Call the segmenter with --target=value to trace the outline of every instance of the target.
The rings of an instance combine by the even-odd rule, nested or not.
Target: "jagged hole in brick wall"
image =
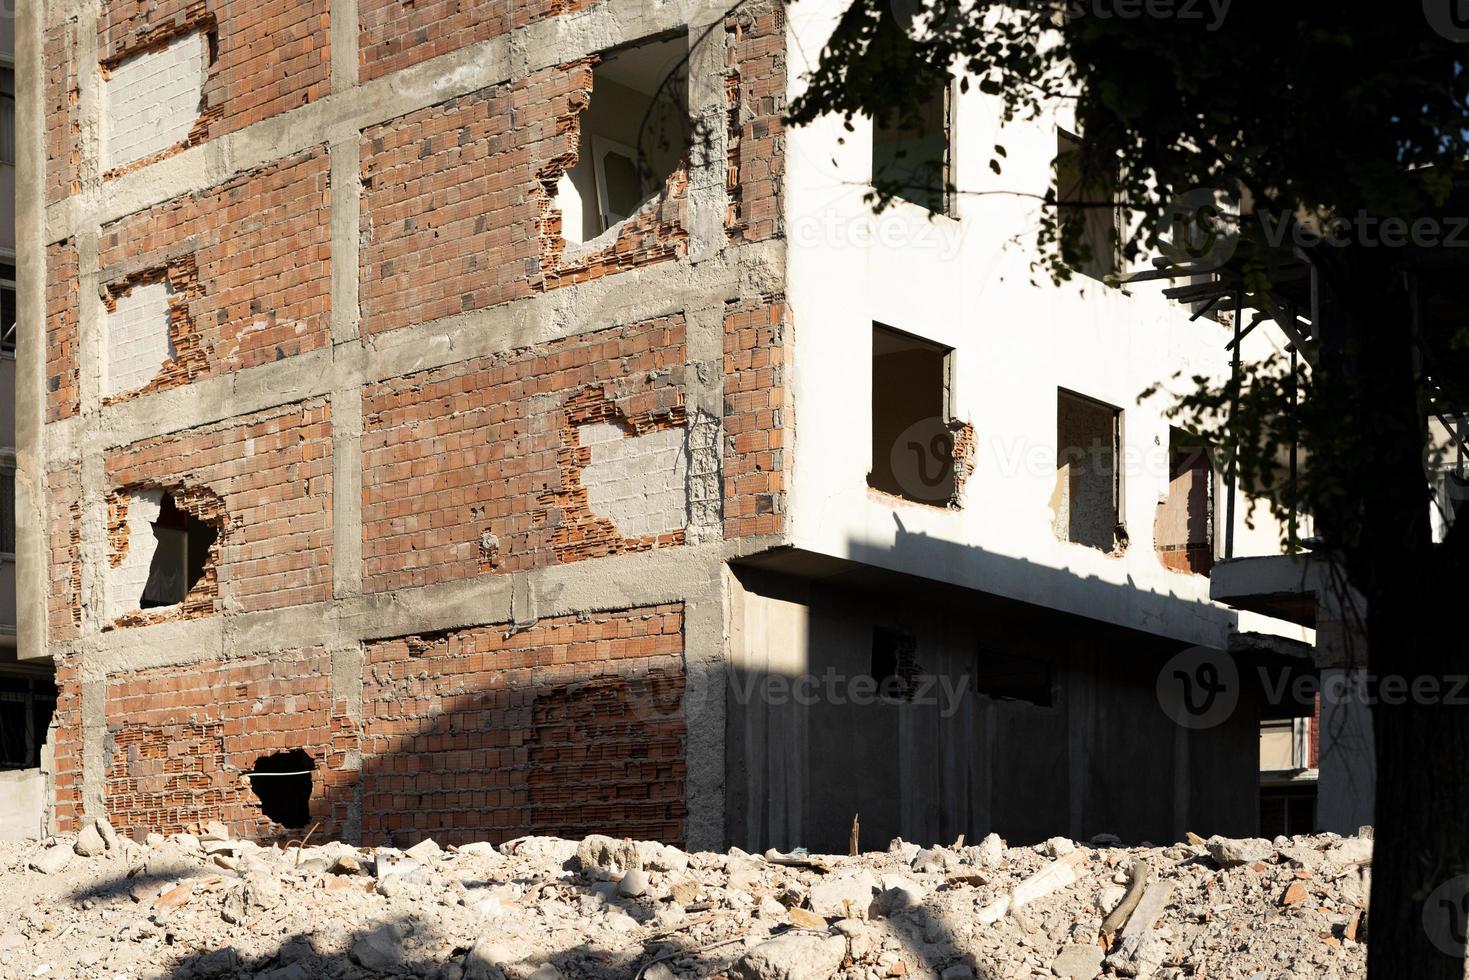
[[[690,140],[687,94],[687,40],[681,37],[645,43],[605,56],[595,68],[590,104],[580,118],[577,163],[565,172],[556,187],[556,203],[562,213],[562,234],[568,243],[590,242],[617,226],[657,198],[668,179],[684,160]]]
[[[247,777],[263,813],[269,819],[285,827],[305,827],[310,817],[309,806],[316,764],[314,758],[304,750],[295,749],[260,757]]]

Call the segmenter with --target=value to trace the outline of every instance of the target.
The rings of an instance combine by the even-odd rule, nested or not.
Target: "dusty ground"
[[[1111,975],[1170,978],[1321,978],[1364,974],[1371,839],[1322,836],[1262,841],[1212,841],[1144,849],[1054,841],[1035,847],[1007,847],[994,835],[974,846],[922,848],[896,840],[888,851],[852,857],[685,853],[671,847],[593,837],[581,843],[542,837],[442,851],[430,841],[404,852],[331,843],[284,850],[228,840],[220,827],[135,844],[101,824],[72,839],[0,846],[0,977],[126,978],[267,977],[273,980],[400,975],[462,980],[624,978],[667,980],[725,974],[732,980],[919,977],[959,980]]]

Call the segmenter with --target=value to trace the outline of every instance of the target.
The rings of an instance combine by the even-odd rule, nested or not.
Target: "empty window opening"
[[[288,828],[305,827],[310,818],[310,801],[316,764],[314,758],[304,750],[294,749],[259,758],[249,775],[249,782],[264,815],[276,823]]]
[[[896,630],[878,627],[873,632],[871,667],[871,676],[877,681],[879,698],[891,701],[905,701],[912,698],[917,688],[921,672],[916,660],[916,638],[910,634]]]
[[[18,312],[17,297],[16,267],[9,263],[0,263],[0,354],[16,354]]]
[[[155,547],[146,582],[140,600],[139,608],[146,609],[180,603],[205,574],[209,552],[218,536],[215,529],[176,507],[172,498],[165,493],[162,497],[158,516],[152,525]]]
[[[871,469],[868,480],[871,488],[919,502],[943,506],[954,502],[956,494],[954,425],[951,421],[951,393],[952,349],[875,323],[872,330]]]
[[[1115,203],[1115,176],[1098,172],[1085,156],[1082,141],[1074,135],[1058,130],[1058,146],[1056,162],[1056,186],[1057,216],[1064,258],[1079,272],[1098,281],[1118,273],[1121,267],[1119,249],[1119,211]]]
[[[562,235],[568,243],[588,242],[613,228],[656,198],[686,156],[691,130],[688,114],[687,39],[676,38],[643,44],[609,55],[594,68],[591,102],[580,118],[577,164],[560,177],[555,198],[562,215]]]
[[[108,607],[110,621],[132,612],[171,606],[184,602],[206,577],[218,537],[220,527],[180,509],[169,492],[160,488],[121,490],[110,504],[109,532]]]
[[[106,351],[102,376],[103,397],[144,387],[161,373],[166,364],[175,358],[177,352],[171,333],[173,290],[166,277],[141,282],[113,295],[106,317]]]
[[[948,78],[936,82],[922,101],[902,111],[889,111],[873,119],[872,180],[878,190],[941,214],[951,214],[951,87]]]
[[[1041,660],[985,650],[981,650],[974,667],[974,689],[977,694],[999,701],[1020,701],[1047,708],[1053,705],[1051,664]]]
[[[167,43],[125,59],[107,69],[104,84],[104,170],[113,170],[187,143],[204,107],[203,89],[211,55],[211,41],[202,30],[178,36]]]
[[[1127,534],[1120,517],[1120,476],[1118,466],[1121,412],[1109,405],[1065,391],[1058,391],[1056,478],[1051,502],[1055,533],[1062,540],[1090,546],[1109,552],[1119,552],[1126,546]]]
[[[1169,479],[1166,495],[1159,503],[1155,519],[1154,538],[1158,558],[1165,567],[1178,571],[1208,575],[1214,562],[1213,493],[1213,469],[1207,449],[1199,440],[1182,429],[1170,429],[1169,462]]]
[[[31,769],[40,767],[40,758],[57,700],[57,690],[53,681],[47,678],[0,676],[0,770]]]

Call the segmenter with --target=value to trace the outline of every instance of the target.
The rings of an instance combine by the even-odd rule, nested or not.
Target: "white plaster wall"
[[[179,37],[164,47],[126,60],[114,68],[104,86],[104,169],[116,168],[169,148],[185,139],[200,115],[206,53],[204,36],[198,32]]]
[[[1207,578],[1168,571],[1156,559],[1152,537],[1157,503],[1168,484],[1168,398],[1162,394],[1140,403],[1140,392],[1181,372],[1173,390],[1186,390],[1190,376],[1228,377],[1230,330],[1207,318],[1190,323],[1187,308],[1165,301],[1156,283],[1118,291],[1081,276],[1059,287],[1031,272],[1040,202],[1052,179],[1057,118],[999,126],[997,102],[971,88],[955,95],[954,156],[957,221],[900,201],[875,218],[862,199],[870,176],[871,126],[858,118],[849,134],[835,117],[787,133],[788,294],[794,313],[796,429],[790,524],[795,546],[958,584],[1198,643],[1222,645],[1230,628],[1286,632],[1304,639],[1309,633],[1209,602]],[[952,412],[975,427],[977,450],[961,510],[940,509],[879,496],[865,486],[870,460],[870,324],[875,320],[954,348]],[[1055,482],[1057,387],[1074,391],[1123,409],[1121,515],[1131,539],[1122,558],[1056,539],[1050,503]],[[795,4],[788,17],[792,96],[835,24],[840,4]],[[1256,530],[1246,529],[1243,501],[1236,522],[1235,556],[1279,552],[1277,529],[1263,512]],[[1285,342],[1262,325],[1246,341],[1246,358]],[[1009,151],[1000,176],[988,167],[995,143]],[[1221,480],[1216,523],[1225,522]]]
[[[159,516],[163,491],[155,489],[127,495],[128,547],[119,564],[114,566],[109,563],[107,574],[107,608],[109,621],[140,608],[140,601],[148,576],[157,543],[152,526]]]
[[[157,375],[165,362],[174,356],[175,350],[169,331],[169,298],[171,290],[165,281],[139,285],[117,299],[115,309],[106,315],[106,354],[103,370],[103,394],[108,396],[141,387]]]
[[[45,786],[45,774],[39,769],[0,772],[0,840],[31,840],[40,838],[44,833]]]
[[[688,429],[683,426],[632,436],[621,425],[598,422],[578,427],[580,445],[591,448],[591,461],[581,472],[582,485],[586,487],[591,511],[611,520],[624,536],[633,537],[669,532],[686,527],[688,520]]]

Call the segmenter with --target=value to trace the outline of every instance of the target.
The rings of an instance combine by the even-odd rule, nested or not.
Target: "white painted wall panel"
[[[116,66],[104,85],[104,167],[110,170],[168,149],[186,138],[200,115],[205,74],[206,45],[203,34],[194,33],[180,37],[163,48],[137,55]]]
[[[679,427],[631,437],[620,424],[594,423],[579,427],[580,445],[591,448],[591,462],[582,471],[582,482],[588,491],[589,504],[593,512],[611,520],[625,537],[634,537],[668,532],[684,528],[688,521],[688,474],[687,427]]]
[[[103,369],[103,394],[108,396],[142,387],[156,376],[165,362],[174,356],[175,350],[169,331],[169,298],[171,291],[166,281],[138,285],[117,300],[115,309],[106,315],[106,358]]]

